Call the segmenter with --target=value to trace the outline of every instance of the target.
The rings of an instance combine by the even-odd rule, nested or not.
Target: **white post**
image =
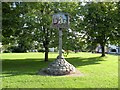
[[[62,28],[59,28],[59,59],[61,59],[62,55]]]

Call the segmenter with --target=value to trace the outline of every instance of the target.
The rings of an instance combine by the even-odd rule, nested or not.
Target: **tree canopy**
[[[98,3],[92,2],[84,3],[84,6],[82,2],[31,2],[33,3],[27,2],[2,2],[2,12],[3,16],[2,25],[2,44],[4,45],[8,44],[15,45],[19,48],[20,52],[25,52],[30,49],[36,44],[35,41],[41,47],[45,48],[45,61],[48,61],[48,52],[49,52],[48,48],[51,47],[57,47],[58,45],[58,30],[56,29],[51,28],[52,16],[54,13],[61,12],[65,12],[69,13],[70,19],[70,28],[66,29],[63,30],[63,48],[66,49],[73,50],[78,49],[82,49],[87,43],[88,47],[90,45],[95,47],[98,43],[102,46],[102,56],[104,56],[105,55],[104,50],[105,45],[109,43],[116,44],[120,43],[119,42],[120,32],[119,27],[120,29],[120,19],[119,15],[120,2],[115,2],[117,3],[111,2],[96,2]]]

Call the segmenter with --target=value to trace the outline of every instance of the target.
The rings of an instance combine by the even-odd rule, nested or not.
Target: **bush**
[[[43,49],[39,49],[38,52],[45,52],[45,50]]]
[[[10,53],[10,51],[6,50],[4,51],[2,52],[4,53]]]
[[[58,52],[58,49],[56,48],[54,48],[54,52]]]
[[[17,46],[14,46],[10,48],[12,52],[17,53],[22,53],[27,52],[27,50],[23,48],[21,48]]]

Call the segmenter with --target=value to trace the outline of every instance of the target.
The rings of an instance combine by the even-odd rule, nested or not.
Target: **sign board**
[[[69,24],[69,17],[67,13],[57,13],[53,15],[52,18],[52,27],[57,28],[68,28]]]

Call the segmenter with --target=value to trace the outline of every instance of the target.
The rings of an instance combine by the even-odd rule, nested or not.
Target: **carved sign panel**
[[[68,28],[69,24],[69,18],[68,14],[64,13],[56,13],[58,14],[54,14],[52,17],[52,26],[56,28]]]

